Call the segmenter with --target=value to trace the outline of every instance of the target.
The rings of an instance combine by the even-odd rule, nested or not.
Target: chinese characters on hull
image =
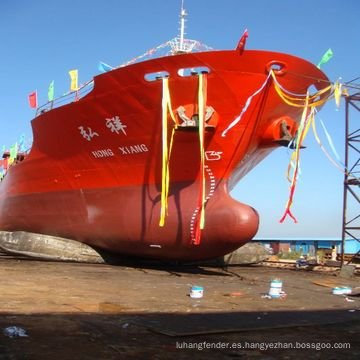
[[[119,117],[120,116],[113,116],[115,117],[105,119],[105,124],[106,128],[110,130],[113,133],[115,133],[119,135],[121,131],[126,137],[127,135],[126,131],[127,125],[123,124]],[[79,126],[78,128],[82,137],[88,141],[91,141],[94,136],[99,136],[99,134],[91,129],[90,127],[84,126]]]
[[[87,127],[87,131],[83,126],[79,126],[78,129],[80,130],[80,134],[88,141],[91,141],[94,136],[99,136],[99,134],[91,129],[90,127]]]
[[[128,136],[125,130],[125,129],[127,126],[122,123],[119,117],[120,116],[115,116],[111,118],[106,118],[106,125],[111,131],[117,133],[118,135],[120,130],[124,135]]]

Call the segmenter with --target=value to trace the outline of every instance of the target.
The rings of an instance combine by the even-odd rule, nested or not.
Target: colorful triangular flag
[[[37,91],[34,91],[28,95],[28,99],[30,107],[33,108],[37,108]]]
[[[242,54],[245,48],[246,42],[247,39],[249,34],[248,35],[248,31],[246,28],[245,30],[237,45],[236,51],[237,50]]]
[[[77,91],[78,89],[78,70],[76,69],[72,70],[70,70],[69,73],[71,79],[70,90],[73,91]]]
[[[109,71],[114,69],[115,68],[105,63],[100,61],[98,65],[98,70],[104,73],[105,72]]]
[[[49,102],[54,100],[54,80],[52,81],[51,82],[48,89],[48,100]]]
[[[320,69],[322,65],[328,62],[333,56],[333,52],[330,47],[322,57],[320,61],[317,66]]]

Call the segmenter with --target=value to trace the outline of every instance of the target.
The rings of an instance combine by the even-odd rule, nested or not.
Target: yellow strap
[[[275,84],[274,84],[277,89],[277,91],[281,93],[282,97],[285,98],[291,102],[292,101],[297,101],[302,102],[304,103],[302,106],[306,105],[305,104],[305,98],[309,95],[305,94],[304,93],[304,98],[294,97],[290,96],[283,90],[282,89],[280,84],[276,78],[275,74],[274,73],[272,69],[271,71],[271,75],[273,79]],[[312,101],[327,92],[331,91],[334,87],[333,85],[330,85],[325,88],[321,90],[310,96],[309,97],[309,102],[310,106],[316,104]],[[325,102],[330,95],[329,93],[329,95],[325,100]],[[324,100],[318,100],[321,102]]]
[[[175,126],[172,130],[172,131],[169,148],[167,165],[166,168],[166,186],[165,188],[166,192],[165,197],[167,201],[169,193],[170,175],[169,166],[172,149],[173,144],[173,140],[175,132]],[[168,215],[167,209],[168,211],[167,204],[166,203],[166,215]]]
[[[167,138],[168,108],[168,97],[169,93],[168,88],[168,79],[163,77],[162,82],[162,174],[161,197],[161,202],[160,217],[159,226],[164,226],[165,222],[165,217],[167,213],[167,207],[168,203],[167,200],[168,190],[168,186],[167,186],[169,182],[168,177],[168,142]]]
[[[307,92],[307,96],[305,100],[305,105],[303,109],[302,115],[300,123],[302,124],[302,128],[300,133],[299,134],[299,139],[296,144],[295,157],[295,162],[296,166],[298,166],[301,146],[304,139],[304,135],[306,130],[306,126],[307,124],[305,123],[307,118],[308,106],[309,97]],[[296,181],[296,176],[293,176],[291,186],[293,186]]]
[[[304,104],[299,104],[289,100],[280,87],[276,84],[274,84],[275,89],[278,94],[286,104],[290,105],[290,106],[303,108],[306,105]],[[318,100],[310,103],[310,106],[320,106],[324,104],[325,102],[329,100],[330,96],[330,95],[322,99]],[[314,95],[315,98],[319,96],[320,95]],[[329,91],[330,89],[326,90]],[[300,100],[304,101],[303,99]]]
[[[168,78],[163,78],[163,83],[165,83],[165,90],[163,87],[163,90],[165,93],[166,102],[167,106],[167,110],[169,111],[171,119],[172,119],[175,125],[175,128],[177,128],[177,124],[176,119],[172,110],[171,98],[170,93],[168,81]]]
[[[282,100],[287,104],[291,106],[303,108],[305,105],[306,99],[300,98],[295,98],[288,95],[282,90],[277,80],[273,71],[271,71],[271,74],[274,80],[274,86],[276,91]],[[314,95],[310,96],[307,94],[308,101],[308,105],[312,107],[315,106],[319,106],[325,103],[330,98],[333,87],[334,86],[330,85],[329,86],[315,93]],[[318,100],[314,100],[317,98],[327,92],[331,92],[327,96],[322,99]],[[301,102],[304,104],[299,103],[293,102],[296,101]]]
[[[305,139],[307,135],[311,124],[314,119],[314,107],[312,106],[310,111],[310,115],[309,113],[307,121],[306,123],[302,141],[304,141],[304,139]]]
[[[200,178],[202,189],[201,200],[200,223],[200,229],[204,229],[205,221],[205,193],[206,189],[205,176],[205,163],[204,140],[204,133],[205,121],[204,110],[205,106],[204,95],[204,87],[203,74],[200,73],[199,76],[198,99],[199,133],[200,155]]]
[[[294,170],[295,166],[295,154],[294,150],[291,154],[291,156],[287,171],[286,176],[287,180],[291,183],[292,180],[291,179],[290,174],[292,167]]]
[[[286,94],[286,89],[285,91],[283,90],[281,85],[277,79],[275,74],[273,70],[272,69],[270,73],[274,81],[279,87],[283,92],[284,95],[290,100],[300,101],[304,101],[304,103],[307,96],[307,93],[301,94],[297,96],[303,96],[303,98],[298,98],[292,97]],[[332,88],[332,85],[329,85],[329,86],[319,91],[313,95],[309,96],[309,101],[310,103],[312,99],[328,91]],[[289,91],[288,91],[289,93],[291,92]]]
[[[290,182],[290,173],[293,164],[293,171],[291,181],[289,197],[287,201],[285,212],[280,222],[283,222],[287,215],[290,215],[296,223],[296,220],[291,213],[290,209],[293,203],[293,198],[297,180],[297,174],[299,170],[300,162],[300,151],[301,145],[307,135],[311,125],[312,124],[314,135],[317,142],[321,145],[320,140],[316,132],[315,123],[315,107],[322,105],[330,99],[332,95],[332,89],[338,107],[340,103],[340,98],[342,93],[341,86],[338,82],[334,85],[330,85],[311,96],[307,93],[305,99],[301,98],[296,98],[288,95],[281,87],[281,86],[277,80],[273,71],[271,71],[271,75],[274,81],[274,88],[281,99],[288,105],[296,107],[303,108],[302,116],[298,130],[299,137],[296,142],[296,150],[292,153],[289,165],[287,171],[287,178]],[[321,99],[318,98],[325,93],[328,93]],[[326,151],[325,154],[329,157]]]
[[[296,168],[298,170],[300,158],[299,160],[300,155],[300,151],[301,145],[304,139],[304,134],[307,129],[306,118],[307,120],[308,105],[309,97],[307,92],[307,96],[305,100],[305,105],[302,114],[299,130],[299,138],[297,142],[296,143],[296,148],[294,152],[295,153],[294,157],[295,163],[295,168],[293,171],[290,188],[290,192],[285,209],[287,209],[284,211],[290,210],[291,207],[293,203],[293,196],[294,188],[296,184],[297,177],[297,173]]]
[[[170,181],[170,177],[169,164],[171,156],[173,141],[174,136],[177,125],[176,119],[172,110],[171,100],[169,87],[168,78],[164,77],[162,80],[162,174],[161,197],[161,204],[159,226],[163,227],[165,224],[165,218],[168,214],[168,201]],[[168,114],[169,114],[174,123],[174,128],[173,126],[169,147],[168,144]]]
[[[309,103],[312,104],[315,102],[313,100],[317,98],[323,94],[323,93],[331,91],[333,88],[333,86],[331,85],[317,92],[313,95],[309,96]],[[286,93],[281,87],[278,83],[276,85],[280,90],[283,96],[287,99],[293,101],[297,101],[305,103],[305,98],[295,98],[288,95]],[[318,100],[321,101],[323,100]]]
[[[169,164],[173,143],[174,134],[177,127],[176,119],[172,110],[168,79],[163,77],[162,82],[162,173],[161,196],[161,204],[159,226],[163,227],[165,223],[165,219],[168,213],[168,202],[170,178]],[[202,193],[201,191],[200,224],[200,230],[204,229],[205,221],[205,170],[204,132],[205,124],[205,107],[203,74],[199,74],[198,104],[199,128],[200,164],[200,178]],[[173,126],[169,147],[168,144],[168,113],[175,124],[174,127]]]

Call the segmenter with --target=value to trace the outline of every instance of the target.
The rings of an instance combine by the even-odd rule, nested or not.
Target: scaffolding
[[[350,238],[360,242],[360,124],[359,120],[360,116],[360,92],[345,97],[345,168],[343,198],[343,215],[342,234],[341,257],[341,266],[344,266],[345,243],[346,239]],[[353,201],[355,205],[352,209],[356,213],[350,215],[348,208],[349,201]],[[359,253],[359,251],[347,262],[350,263]]]

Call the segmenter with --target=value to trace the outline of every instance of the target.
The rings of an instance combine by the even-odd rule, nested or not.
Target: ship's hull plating
[[[252,239],[258,228],[258,215],[254,209],[231,198],[228,193],[230,188],[278,145],[274,142],[280,138],[279,119],[286,118],[290,132],[295,133],[301,110],[284,104],[275,92],[270,80],[253,100],[240,122],[229,131],[225,131],[242,110],[249,96],[261,87],[266,79],[269,62],[275,61],[285,64],[286,73],[279,75],[279,81],[292,92],[305,93],[307,88],[314,83],[310,77],[327,79],[315,66],[303,60],[287,55],[268,52],[248,51],[241,55],[235,51],[225,51],[172,56],[145,62],[118,69],[95,78],[94,90],[80,100],[41,114],[32,123],[34,138],[32,149],[24,161],[12,166],[0,185],[0,229],[10,231],[21,230],[65,237],[119,253],[152,258],[180,260],[193,260],[217,257],[230,252]],[[162,142],[161,138],[162,80],[148,82],[144,78],[145,74],[163,71],[169,72],[169,88],[174,113],[179,106],[184,106],[189,116],[196,112],[198,76],[183,77],[178,75],[178,69],[205,66],[211,70],[207,77],[207,105],[215,109],[211,119],[213,127],[204,131],[206,192],[205,227],[202,233],[200,245],[193,245],[195,224],[198,220],[200,156],[198,134],[195,130],[175,130],[170,166],[170,185],[168,214],[164,227],[159,227]],[[301,72],[309,77],[296,76]]]

